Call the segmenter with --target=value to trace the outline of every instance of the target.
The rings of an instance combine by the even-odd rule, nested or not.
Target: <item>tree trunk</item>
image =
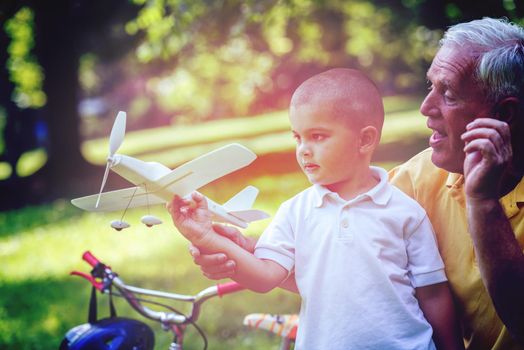
[[[44,181],[42,190],[46,191],[42,199],[51,199],[61,196],[77,195],[79,191],[96,191],[94,185],[85,181],[102,170],[87,163],[80,152],[79,114],[77,109],[79,85],[78,77],[79,57],[79,51],[77,46],[80,29],[77,25],[78,21],[77,14],[72,7],[75,3],[68,0],[59,0],[52,6],[45,2],[35,8],[35,39],[37,56],[45,74],[44,85],[43,89],[47,96],[47,103],[42,110],[48,127],[48,160],[41,172]]]

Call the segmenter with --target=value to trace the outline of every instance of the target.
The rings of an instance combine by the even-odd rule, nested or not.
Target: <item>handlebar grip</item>
[[[217,284],[216,286],[218,295],[221,297],[226,294],[232,293],[246,289],[245,288],[245,287],[233,281],[234,282],[229,282],[221,284]]]
[[[90,265],[93,267],[94,267],[100,263],[100,261],[89,251],[87,251],[83,253],[82,258],[85,261]]]

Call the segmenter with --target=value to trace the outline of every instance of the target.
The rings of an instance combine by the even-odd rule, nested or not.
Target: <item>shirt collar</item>
[[[316,195],[314,206],[318,208],[322,206],[328,199],[336,202],[348,204],[363,200],[367,198],[371,199],[376,205],[386,205],[391,197],[391,188],[388,183],[388,174],[384,169],[374,166],[370,166],[373,176],[379,180],[379,183],[366,192],[358,195],[354,198],[348,201],[344,200],[336,193],[331,191],[325,187],[320,185],[313,185]]]
[[[451,188],[458,189],[462,187],[464,183],[464,177],[462,174],[454,173],[449,173],[448,177],[446,181],[446,186],[451,189]]]
[[[508,193],[500,199],[500,202],[508,218],[509,218],[517,214],[520,210],[518,203],[524,203],[524,176],[513,190]]]
[[[448,177],[446,181],[446,187],[448,188],[450,196],[456,200],[464,208],[466,204],[465,202],[465,198],[463,190],[464,180],[464,176],[461,174],[453,173],[449,173]]]
[[[519,183],[516,187],[514,191],[515,191],[515,201],[519,203],[523,203],[524,201],[524,176],[523,176],[520,181]]]
[[[524,203],[524,176],[514,189],[501,198],[500,197],[500,202],[505,213],[508,218],[510,218],[518,213],[520,209],[517,203]],[[463,190],[464,182],[464,177],[462,174],[450,173],[449,174],[446,182],[446,186],[450,189],[451,196],[456,199],[460,203],[465,207],[465,198]]]

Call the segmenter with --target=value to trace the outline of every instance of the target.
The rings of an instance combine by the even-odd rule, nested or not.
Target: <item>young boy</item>
[[[349,69],[333,69],[308,79],[295,92],[291,101],[289,115],[293,135],[297,142],[296,153],[297,161],[313,186],[282,204],[274,218],[259,240],[254,255],[214,231],[205,199],[197,194],[193,194],[194,207],[186,200],[176,197],[169,206],[174,223],[183,235],[201,250],[208,252],[222,252],[236,262],[235,280],[251,290],[264,293],[278,286],[293,272],[302,301],[296,349],[435,349],[455,349],[463,347],[453,308],[453,304],[431,225],[424,211],[416,202],[388,183],[385,170],[370,166],[371,157],[378,144],[384,117],[383,105],[377,87],[361,72]]]

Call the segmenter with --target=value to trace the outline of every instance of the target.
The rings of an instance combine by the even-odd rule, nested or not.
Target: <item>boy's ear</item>
[[[360,130],[359,149],[361,154],[369,154],[373,152],[378,144],[380,136],[378,130],[373,126],[366,126]]]

